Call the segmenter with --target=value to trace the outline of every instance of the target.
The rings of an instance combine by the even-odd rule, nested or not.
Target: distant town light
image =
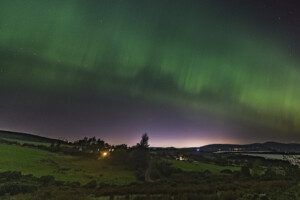
[[[101,151],[103,152],[100,152],[100,155],[98,159],[103,159],[108,157],[109,156],[109,152],[105,151]]]
[[[176,157],[176,160],[183,161],[187,161],[189,159],[187,157],[183,155],[178,155],[180,156]]]
[[[107,152],[103,152],[102,155],[104,157],[105,157],[109,154]]]

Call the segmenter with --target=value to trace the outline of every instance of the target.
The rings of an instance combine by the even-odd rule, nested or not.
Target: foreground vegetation
[[[171,160],[173,161],[169,161],[173,164],[173,166],[180,169],[184,171],[199,172],[203,172],[208,171],[214,174],[219,174],[227,170],[234,171],[239,171],[240,169],[240,167],[234,166],[224,166],[213,164],[201,162],[193,161],[195,162],[184,162],[177,160]]]
[[[14,145],[0,144],[0,171],[19,171],[23,174],[31,174],[37,177],[49,175],[53,176],[60,181],[79,182],[83,184],[93,180],[103,183],[124,184],[135,180],[134,176],[132,172],[119,166],[110,165],[104,160],[98,160],[88,157],[78,157],[56,153],[25,147]]]
[[[300,172],[299,168],[291,165],[287,162],[281,161],[275,161],[241,155],[225,154],[214,154],[186,152],[179,150],[154,150],[149,148],[148,135],[143,135],[141,141],[136,145],[130,148],[125,145],[111,146],[103,141],[95,138],[85,138],[75,142],[62,145],[52,142],[49,146],[8,140],[0,140],[0,199],[30,200],[49,199],[88,199],[92,200],[103,199],[171,199],[186,200],[190,199],[225,200],[292,200],[300,199]],[[178,155],[184,156],[185,160],[177,160]]]

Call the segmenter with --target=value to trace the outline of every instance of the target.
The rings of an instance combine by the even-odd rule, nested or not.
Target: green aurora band
[[[28,94],[43,93],[51,98],[67,95],[71,97],[85,96],[91,93],[96,96],[106,96],[127,98],[152,103],[159,103],[174,105],[177,109],[192,113],[205,112],[221,119],[266,128],[284,136],[298,137],[300,129],[300,80],[299,59],[287,48],[289,39],[284,39],[282,31],[272,32],[262,24],[244,14],[239,17],[218,5],[218,1],[157,1],[153,1],[91,0],[87,1],[79,0],[1,0],[0,5],[0,90],[5,91],[24,91]]]

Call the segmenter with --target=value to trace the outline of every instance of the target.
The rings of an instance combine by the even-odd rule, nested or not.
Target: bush
[[[234,200],[238,199],[237,194],[233,193],[235,192],[229,191],[227,192],[225,192],[221,194],[220,199],[221,200]]]
[[[164,161],[165,160],[155,159],[157,160],[153,160],[150,164],[150,166],[149,171],[150,169],[150,175],[151,179],[156,180],[156,179],[167,178],[171,176],[175,171],[175,169],[170,162]]]
[[[47,176],[41,176],[39,179],[39,180],[43,186],[48,186],[54,184],[55,184],[55,178],[53,176],[49,175]]]
[[[264,173],[263,177],[266,179],[271,180],[276,178],[277,176],[276,172],[269,167],[268,169],[267,167],[267,169]]]
[[[36,187],[31,185],[15,184],[6,184],[0,187],[0,196],[6,194],[14,195],[22,193],[29,193],[35,191],[37,189]]]
[[[203,176],[206,177],[213,175],[212,174],[212,172],[208,170],[206,170],[203,172]]]
[[[77,182],[72,182],[68,184],[70,187],[80,187],[81,183],[80,185],[80,182],[76,181]]]
[[[0,178],[3,178],[7,180],[8,181],[15,180],[13,181],[19,180],[22,176],[21,172],[12,171],[14,172],[9,171],[7,172],[0,173]]]
[[[150,157],[149,153],[147,149],[139,148],[137,148],[133,150],[130,155],[130,162],[134,170],[135,169],[140,170],[140,169],[145,170],[148,168]]]
[[[141,181],[145,181],[145,171],[140,169],[136,169],[134,173],[135,176],[137,180]]]
[[[111,155],[110,161],[112,164],[121,165],[125,165],[129,164],[129,154],[126,149],[116,149]]]
[[[242,177],[250,177],[251,175],[249,167],[245,166],[242,166],[241,169],[240,173]]]
[[[55,181],[55,185],[58,186],[62,186],[66,183],[63,181]],[[80,183],[79,182],[79,184],[80,184]]]
[[[221,170],[220,173],[225,174],[232,174],[233,172],[229,169],[223,169],[225,170]]]
[[[96,180],[93,180],[84,185],[84,187],[89,189],[93,189],[97,187],[97,183]]]

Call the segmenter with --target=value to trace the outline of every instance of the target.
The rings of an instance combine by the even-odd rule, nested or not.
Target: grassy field
[[[131,171],[110,165],[104,160],[96,160],[87,158],[70,156],[48,152],[46,151],[13,145],[0,144],[0,171],[19,171],[25,174],[30,174],[37,176],[53,175],[57,180],[68,181],[77,181],[83,184],[96,179],[98,182],[116,184],[122,185],[123,184],[129,183],[135,180],[133,173]]]
[[[220,172],[221,171],[225,169],[229,169],[233,171],[237,171],[240,170],[240,167],[230,166],[223,166],[212,164],[200,162],[191,162],[175,160],[172,160],[171,163],[176,167],[185,171],[204,172],[202,171],[208,170],[213,173],[215,174],[219,174]]]

